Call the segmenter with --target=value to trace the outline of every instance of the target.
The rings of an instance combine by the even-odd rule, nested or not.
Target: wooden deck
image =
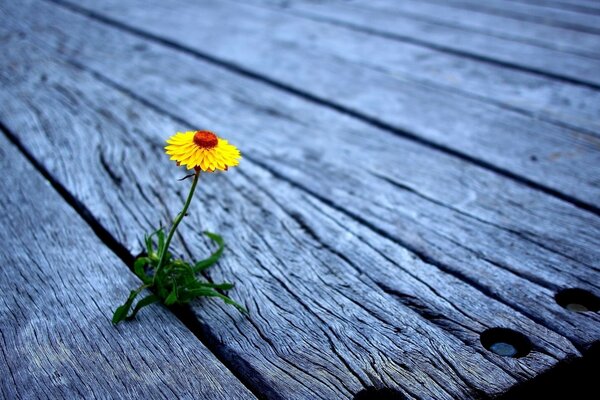
[[[365,0],[319,2],[310,0],[26,0],[0,2],[0,164],[3,170],[0,225],[1,394],[3,398],[414,399],[528,398],[525,393],[549,393],[559,385],[581,387],[589,370],[598,367],[600,267],[600,2],[587,0]],[[134,322],[111,326],[111,314],[137,282],[128,267],[143,250],[141,237],[179,210],[188,186],[176,180],[182,175],[163,153],[164,140],[177,130],[212,129],[239,146],[245,158],[238,169],[204,178],[175,250],[190,259],[202,258],[212,247],[199,233],[207,228],[225,236],[228,250],[209,276],[238,283],[230,295],[251,311],[247,317],[215,300],[196,301],[188,308],[147,307]],[[518,357],[498,355],[515,349]]]

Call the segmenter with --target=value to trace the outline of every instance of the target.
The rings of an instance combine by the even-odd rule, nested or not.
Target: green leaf
[[[235,286],[230,282],[212,283],[200,280],[196,277],[197,273],[208,268],[218,262],[223,253],[225,245],[223,239],[220,235],[208,232],[203,233],[218,245],[217,250],[208,258],[192,265],[182,260],[172,258],[173,254],[169,253],[166,244],[164,229],[161,227],[149,235],[143,237],[148,255],[137,257],[133,267],[135,274],[144,282],[143,286],[131,292],[126,302],[115,310],[113,317],[113,323],[117,325],[120,321],[133,319],[141,309],[156,302],[161,301],[168,306],[175,304],[184,304],[198,297],[214,297],[219,298],[227,304],[235,306],[240,312],[249,313],[245,308],[221,292],[231,289]],[[152,286],[153,293],[138,301],[132,311],[133,303],[141,291]],[[164,263],[158,271],[156,267],[161,257]],[[157,249],[153,248],[156,241]]]
[[[156,256],[155,255],[153,243],[153,237],[158,234],[158,232],[163,230],[162,226],[148,235],[144,235],[144,240],[146,245],[147,255],[150,257]]]
[[[204,234],[219,245],[218,249],[208,258],[204,260],[197,262],[194,266],[194,272],[199,272],[208,268],[213,265],[218,261],[222,254],[225,246],[223,238],[220,235],[205,231]]]
[[[150,283],[152,282],[152,278],[147,275],[145,269],[143,268],[147,265],[152,265],[153,261],[148,257],[139,257],[135,260],[134,265],[134,273],[146,284]]]
[[[164,251],[165,241],[165,236],[162,227],[156,232],[158,239],[158,252],[160,255]]]
[[[204,282],[200,282],[199,285],[206,287],[211,288],[222,290],[229,290],[233,288],[235,284],[231,283],[225,282],[217,284],[215,283]]]
[[[202,296],[211,297],[216,297],[221,299],[227,304],[232,305],[244,314],[248,314],[248,310],[230,298],[212,289],[206,288],[198,288],[190,290],[190,294],[196,297]]]
[[[159,297],[163,299],[167,297],[169,292],[167,289],[161,286],[160,288],[159,286],[158,293]]]
[[[125,319],[131,307],[133,302],[136,297],[141,291],[147,287],[147,285],[144,285],[136,290],[132,290],[128,298],[124,304],[118,307],[115,311],[113,315],[112,322],[113,324],[117,324]]]
[[[193,273],[193,271],[192,266],[188,263],[181,260],[174,260],[170,262],[174,270],[179,271],[184,271]]]
[[[175,284],[171,292],[164,301],[165,305],[169,306],[177,302],[178,298],[177,291],[177,287]]]
[[[150,235],[144,235],[144,240],[146,247],[146,251],[148,256],[152,256],[154,254],[152,240],[152,234]]]
[[[138,302],[132,313],[128,316],[126,318],[127,320],[131,320],[135,318],[140,309],[144,307],[159,301],[160,299],[157,295],[153,294],[150,294]]]

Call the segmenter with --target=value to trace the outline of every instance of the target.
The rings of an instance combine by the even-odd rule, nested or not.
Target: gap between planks
[[[126,91],[126,93],[128,93],[129,95],[133,94],[129,91]],[[135,97],[139,100],[140,99],[139,95],[138,97]],[[185,125],[189,125],[188,123],[184,123]],[[97,72],[96,74],[95,72],[96,76],[98,76]],[[108,81],[104,82],[106,83],[110,82]],[[146,101],[145,99],[142,100]],[[169,115],[171,114],[166,114]],[[164,113],[164,110],[163,111]]]
[[[87,210],[29,154],[4,125],[0,124],[0,136],[3,170],[9,176],[3,180],[9,207],[3,210],[9,218],[2,226],[11,246],[2,253],[5,281],[0,284],[9,288],[2,295],[10,303],[18,296],[23,296],[8,312],[17,322],[2,325],[0,333],[4,346],[0,351],[6,364],[0,366],[3,381],[9,374],[13,384],[2,387],[1,393],[9,393],[7,398],[52,397],[105,397],[136,398],[151,391],[156,394],[182,396],[200,395],[208,399],[256,398],[231,372],[181,323],[162,307],[148,311],[159,325],[152,327],[148,325],[117,327],[111,324],[110,316],[116,304],[107,305],[107,298],[114,302],[129,286],[139,282],[132,273],[114,275],[129,255],[93,218]],[[203,375],[203,380],[186,376],[191,368]],[[84,262],[93,263],[93,271],[85,270]],[[13,346],[5,346],[7,336]],[[78,285],[90,285],[85,291]],[[90,366],[98,368],[95,372],[89,370]],[[88,249],[93,256],[83,254]]]
[[[595,25],[599,19],[586,13],[574,12],[563,10],[555,10],[537,5],[527,4],[523,2],[510,2],[494,0],[489,0],[485,2],[469,0],[422,0],[428,2],[445,4],[460,9],[475,9],[493,15],[503,16],[517,20],[527,21],[550,26],[554,26],[581,32],[600,35],[600,29]]]
[[[545,0],[506,0],[509,1],[516,2],[525,4],[542,6],[552,8],[556,8],[561,10],[565,10],[577,12],[587,14],[593,14],[600,15],[600,4],[596,2],[589,3],[566,2],[559,1]]]
[[[591,81],[533,66],[529,66],[513,61],[505,60],[468,50],[443,44],[422,38],[380,29],[372,26],[368,26],[328,15],[319,15],[313,2],[303,1],[310,7],[305,10],[302,6],[295,7],[282,7],[264,0],[252,0],[247,3],[236,0],[227,0],[233,2],[280,12],[302,18],[325,23],[351,30],[423,47],[447,54],[474,60],[480,62],[513,70],[532,74],[569,84],[600,91],[600,83]],[[528,44],[524,41],[519,41],[499,37],[498,39],[513,41],[515,43]],[[59,3],[68,3],[69,0],[44,0]],[[429,24],[445,26],[439,23],[428,21]],[[463,28],[451,27],[449,28],[463,30]],[[378,9],[371,9],[375,11],[383,11]],[[359,7],[359,5],[352,4],[352,6]],[[584,59],[591,59],[588,55]],[[556,49],[549,49],[555,51]]]
[[[600,137],[600,126],[595,123],[597,111],[592,99],[576,108],[565,106],[575,100],[587,99],[591,95],[600,97],[600,93],[582,86],[569,84],[539,75],[440,51],[415,43],[409,43],[411,39],[433,42],[445,48],[454,45],[458,51],[466,51],[514,63],[527,62],[538,59],[556,59],[558,55],[565,63],[559,68],[577,74],[572,68],[580,63],[570,59],[566,59],[559,49],[549,49],[555,53],[534,53],[529,57],[530,50],[519,48],[522,43],[503,39],[484,48],[480,44],[482,37],[494,37],[486,34],[469,34],[459,28],[450,28],[448,32],[439,32],[435,29],[430,29],[431,35],[427,35],[428,29],[407,18],[404,24],[397,23],[394,13],[385,10],[357,8],[327,8],[326,4],[289,7],[281,8],[263,0],[254,0],[250,3],[231,0],[239,6],[239,13],[247,13],[249,5],[263,11],[282,15],[288,27],[296,25],[291,19],[303,20],[312,23],[307,32],[319,31],[319,24],[337,28],[358,34],[354,39],[347,35],[340,39],[347,42],[353,40],[360,44],[342,53],[347,54],[357,52],[355,57],[342,57],[346,62],[350,60],[396,78],[402,77],[438,91],[446,91],[526,115],[534,120],[539,119],[570,130]],[[350,21],[359,27],[371,29],[371,21],[378,20],[378,32],[397,34],[410,40],[403,41],[371,33],[372,41],[364,37],[370,33],[334,24],[311,16],[323,17],[330,21]],[[363,42],[385,48],[385,41],[392,42],[388,53],[405,54],[399,57],[381,56],[374,51],[371,57],[363,51]],[[320,42],[328,42],[328,36],[339,36],[341,32],[325,31]],[[512,49],[506,47],[513,43],[518,51],[514,56]],[[279,40],[280,30],[274,30],[274,36]],[[270,18],[266,15],[252,15],[256,18]],[[553,92],[551,101],[545,89]],[[535,36],[553,37],[535,32]],[[585,75],[590,65],[580,71]],[[596,45],[587,45],[595,49],[600,46],[600,42]],[[456,66],[459,60],[463,60],[461,68]],[[485,26],[502,24],[488,22]],[[341,52],[333,52],[339,58]],[[371,13],[363,15],[365,10]]]
[[[269,85],[285,92],[352,117],[378,128],[413,141],[432,149],[438,150],[488,170],[538,191],[565,201],[579,208],[600,217],[600,206],[578,198],[514,172],[443,144],[438,143],[418,135],[410,131],[401,129],[391,124],[366,114],[307,91],[299,89],[279,80],[267,76],[225,59],[218,57],[158,35],[134,27],[102,14],[64,0],[42,0],[65,8],[117,29],[160,44],[173,49],[198,58],[204,61],[241,75]],[[600,91],[600,85],[596,88]]]
[[[600,48],[597,35],[576,32],[566,29],[536,24],[523,21],[517,21],[504,17],[491,15],[471,10],[460,10],[440,4],[411,0],[404,2],[396,2],[392,5],[383,0],[372,0],[367,3],[372,7],[390,12],[390,16],[397,16],[414,18],[424,22],[473,33],[520,43],[525,43],[569,54],[584,56],[590,58],[600,58]],[[359,3],[364,7],[366,3]]]
[[[0,121],[0,130],[4,135],[19,151],[23,156],[32,166],[37,171],[47,180],[61,198],[85,221],[95,234],[100,241],[106,245],[129,269],[123,271],[131,271],[135,257],[129,252],[125,246],[116,239],[93,215],[87,207],[76,198],[26,149],[15,135]],[[219,352],[215,350],[215,345],[213,340],[209,340],[202,334],[202,330],[198,326],[199,322],[190,316],[189,306],[181,306],[179,307],[167,307],[177,319],[181,321],[184,325],[239,382],[258,399],[266,399],[266,396],[256,386],[249,384],[247,377],[241,374],[226,360],[222,356]]]

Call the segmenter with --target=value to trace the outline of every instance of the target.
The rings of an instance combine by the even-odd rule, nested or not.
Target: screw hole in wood
[[[388,388],[382,388],[368,387],[359,392],[354,396],[353,400],[405,400],[406,398],[403,394],[396,390]]]
[[[589,291],[577,288],[570,288],[559,291],[555,296],[555,299],[558,304],[569,311],[578,312],[596,312],[600,310],[600,298]]]
[[[531,351],[532,347],[530,340],[526,336],[519,332],[506,328],[492,328],[486,330],[481,334],[480,339],[481,343],[485,349],[495,354],[506,357],[518,358],[526,356]]]

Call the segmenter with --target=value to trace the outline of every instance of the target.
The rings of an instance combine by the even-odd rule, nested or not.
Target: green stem
[[[159,272],[162,267],[169,249],[170,243],[177,228],[180,223],[187,212],[194,194],[199,178],[200,174],[200,170],[198,168],[194,176],[192,185],[182,211],[178,214],[173,223],[173,225],[167,237],[166,242],[162,250],[157,267],[155,271],[154,277],[154,281]]]

